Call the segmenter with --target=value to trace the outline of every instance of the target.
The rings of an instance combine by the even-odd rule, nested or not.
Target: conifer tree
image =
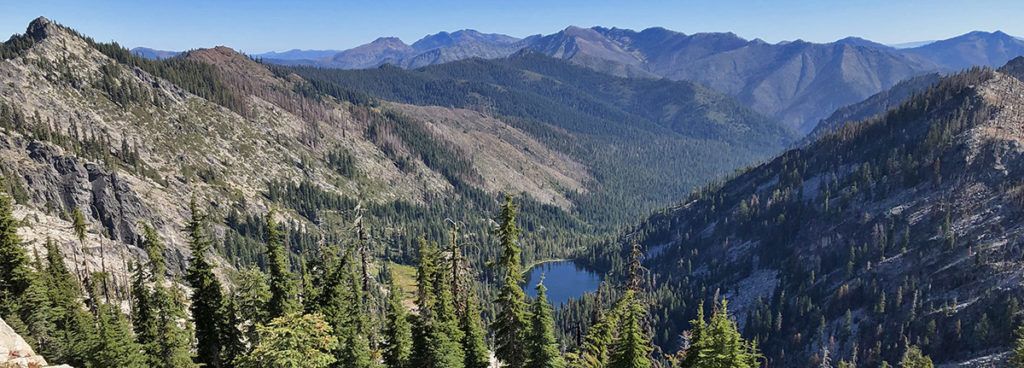
[[[629,267],[629,274],[628,287],[619,303],[621,308],[620,317],[619,333],[610,350],[608,368],[645,368],[653,366],[650,357],[652,347],[652,343],[643,326],[643,321],[646,315],[646,307],[639,294],[641,290],[641,273],[642,267],[640,263],[642,254],[638,243],[634,240],[632,244],[631,257]]]
[[[760,356],[754,343],[745,341],[740,335],[736,324],[728,315],[728,302],[722,298],[715,308],[709,321],[705,322],[702,303],[698,308],[698,318],[692,322],[691,339],[691,345],[685,352],[685,357],[683,367],[713,367],[722,366],[726,367],[747,368],[760,367]]]
[[[392,368],[411,368],[412,342],[412,328],[406,308],[402,303],[401,290],[393,284],[393,276],[388,278],[389,291],[384,336],[383,354],[385,366]]]
[[[578,352],[571,362],[570,366],[576,368],[602,368],[607,366],[610,346],[614,341],[615,334],[618,322],[616,313],[604,313],[600,307],[597,311],[596,322],[588,329],[581,346]]]
[[[222,348],[222,357],[221,359],[225,366],[232,367],[237,365],[240,360],[248,351],[246,344],[246,339],[240,327],[242,324],[239,318],[238,309],[233,298],[226,298],[222,309],[220,325]]]
[[[516,224],[516,208],[510,196],[506,196],[505,201],[501,209],[498,233],[502,255],[498,263],[502,273],[502,279],[498,296],[495,302],[499,310],[491,326],[495,336],[495,354],[505,367],[512,368],[524,368],[526,363],[526,353],[524,343],[529,323],[525,293],[522,289],[522,266],[521,251],[518,243],[519,229]]]
[[[71,215],[72,219],[72,227],[76,237],[79,241],[80,250],[85,251],[85,244],[87,225],[85,218],[80,209],[76,206],[72,211]],[[78,259],[78,252],[73,252],[76,271],[75,277],[82,283],[82,276],[81,264]]]
[[[76,278],[67,268],[60,250],[55,242],[47,240],[46,247],[47,251],[45,268],[45,276],[41,279],[46,283],[48,294],[48,299],[51,306],[51,317],[55,327],[55,342],[51,348],[40,352],[48,359],[69,364],[73,366],[85,366],[92,348],[92,336],[96,335],[93,318],[85,309],[80,299],[82,294]]]
[[[269,314],[267,309],[271,294],[266,274],[255,267],[248,267],[241,270],[237,276],[236,288],[233,294],[234,305],[243,330],[244,341],[253,346],[258,343],[256,329],[257,325],[270,322]]]
[[[93,339],[86,362],[86,366],[95,367],[108,367],[141,368],[149,366],[141,345],[137,343],[128,320],[118,309],[115,305],[107,303],[98,303],[95,316],[96,334]],[[90,296],[93,300],[97,300],[99,292],[96,288],[103,283],[104,273],[94,273],[91,278],[93,281]]]
[[[0,193],[0,316],[7,317],[17,312],[17,298],[29,288],[31,280],[31,269],[29,265],[27,252],[22,246],[20,237],[16,234],[20,222],[13,217],[13,206],[12,199],[5,193]]]
[[[322,314],[324,319],[328,322],[339,342],[337,349],[333,352],[337,361],[345,367],[369,367],[373,365],[370,348],[365,329],[366,325],[360,295],[361,286],[353,269],[351,255],[347,254],[341,261],[329,266],[329,271],[315,306],[311,309]]]
[[[553,310],[546,297],[546,288],[541,281],[536,287],[537,295],[531,306],[531,329],[526,341],[528,358],[528,366],[532,368],[562,368],[566,365],[561,353],[555,336]]]
[[[899,365],[900,368],[933,368],[933,363],[929,357],[923,354],[919,348],[915,346],[909,346],[903,355]]]
[[[269,318],[276,318],[293,312],[297,310],[295,299],[294,281],[289,270],[287,253],[284,242],[284,235],[273,218],[274,214],[273,211],[267,213],[266,218],[267,237],[266,252],[271,297],[268,306]]]
[[[223,347],[221,336],[221,328],[223,301],[221,286],[213,272],[213,266],[207,259],[207,254],[210,250],[210,244],[205,231],[205,219],[193,198],[190,205],[191,215],[187,228],[191,257],[187,271],[186,280],[192,288],[191,304],[190,309],[196,332],[197,349],[195,361],[208,367],[215,368],[224,367],[221,360]]]
[[[1014,341],[1012,353],[1010,357],[1010,363],[1013,368],[1024,368],[1024,324],[1016,328],[1015,332],[1016,338]]]
[[[650,339],[646,334],[642,326],[642,321],[646,313],[643,304],[638,301],[635,290],[627,290],[624,295],[622,301],[624,308],[620,317],[619,335],[611,347],[608,368],[648,368],[653,365],[650,359],[651,345]]]
[[[433,368],[461,368],[464,364],[464,357],[459,340],[453,340],[452,336],[447,333],[455,332],[450,328],[451,324],[445,320],[444,303],[451,304],[449,291],[445,297],[445,290],[438,290],[438,259],[439,253],[436,245],[421,238],[419,250],[419,266],[417,270],[418,297],[417,302],[419,309],[419,314],[415,320],[413,331],[414,348],[411,361],[414,367]]]
[[[332,353],[338,346],[338,340],[335,336],[331,327],[320,314],[309,314],[301,315],[297,313],[273,319],[268,325],[258,327],[259,339],[259,344],[253,347],[252,352],[240,359],[239,368],[328,368],[337,361]]]
[[[141,270],[148,268],[149,276],[147,281],[152,285],[152,291],[145,287],[136,286],[133,294],[137,305],[144,304],[146,312],[141,314],[143,317],[135,319],[136,337],[145,349],[149,358],[149,365],[153,367],[170,368],[188,368],[197,366],[191,359],[191,335],[188,329],[180,327],[178,321],[187,317],[183,307],[183,299],[175,288],[168,288],[165,284],[166,265],[163,256],[164,245],[153,228],[147,225],[144,229],[144,247],[149,259],[147,267],[138,267],[140,276]],[[141,280],[138,275],[136,281]]]
[[[490,352],[486,344],[485,339],[486,332],[481,319],[481,311],[475,295],[475,291],[465,290],[466,298],[464,302],[465,308],[464,312],[460,315],[460,327],[462,331],[462,346],[465,356],[465,368],[486,368],[490,366]]]

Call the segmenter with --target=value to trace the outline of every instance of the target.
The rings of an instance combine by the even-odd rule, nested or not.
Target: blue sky
[[[23,32],[28,22],[39,15],[44,15],[102,41],[115,40],[128,47],[143,46],[171,50],[226,45],[248,53],[290,49],[343,49],[371,41],[379,36],[397,36],[410,43],[427,34],[468,28],[520,37],[540,33],[553,33],[569,25],[588,26],[598,25],[637,29],[659,26],[686,33],[721,31],[732,31],[745,38],[761,38],[770,42],[799,39],[817,42],[828,42],[847,36],[858,36],[885,43],[893,43],[946,38],[974,30],[1000,30],[1018,36],[1024,35],[1024,0],[931,1],[855,0],[819,1],[776,0],[716,1],[511,1],[389,0],[367,1],[131,1],[36,0],[30,1],[0,0],[0,37]]]

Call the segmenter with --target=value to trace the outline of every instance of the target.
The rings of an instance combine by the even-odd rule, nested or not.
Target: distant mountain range
[[[771,44],[758,39],[746,40],[732,33],[698,33],[689,35],[661,28],[650,28],[640,31],[603,27],[583,28],[572,26],[554,34],[531,36],[523,39],[499,34],[486,34],[471,30],[436,33],[409,45],[395,37],[383,37],[349,50],[291,51],[252,55],[268,63],[350,69],[365,69],[390,64],[405,68],[415,68],[477,57],[490,59],[506,57],[522,49],[528,49],[618,76],[694,81],[733,96],[756,111],[778,120],[785,126],[803,133],[812,131],[819,121],[840,107],[855,103],[891,87],[900,81],[931,72],[949,72],[976,65],[999,66],[1016,56],[1024,55],[1024,41],[1002,32],[973,32],[945,40],[891,46],[856,37],[849,37],[829,43],[813,43],[800,40]],[[168,52],[137,48],[132,51],[143,57],[164,57]]]

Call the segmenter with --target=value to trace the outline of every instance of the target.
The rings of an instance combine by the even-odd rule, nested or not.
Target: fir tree
[[[270,320],[267,305],[270,299],[270,290],[266,275],[256,267],[243,268],[238,274],[236,282],[237,286],[233,294],[234,303],[242,328],[245,341],[250,345],[258,344],[256,329],[258,324],[267,324]]]
[[[595,317],[596,322],[588,329],[578,353],[572,360],[570,366],[577,368],[602,368],[607,366],[610,347],[614,341],[615,334],[618,322],[616,313],[605,313],[599,308]]]
[[[242,323],[239,318],[238,309],[233,298],[230,297],[225,300],[221,315],[220,327],[222,346],[222,362],[227,366],[235,366],[248,351],[246,344],[246,338],[240,327]]]
[[[1024,325],[1022,325],[1017,327],[1015,331],[1016,339],[1014,340],[1012,353],[1010,359],[1010,363],[1012,367],[1017,368],[1024,368]]]
[[[85,309],[80,299],[82,294],[76,278],[70,273],[65,264],[60,250],[55,242],[48,240],[46,244],[47,254],[44,268],[46,273],[41,279],[46,283],[51,316],[55,329],[55,341],[51,349],[39,352],[48,359],[69,364],[75,366],[84,366],[91,352],[92,336],[96,335],[94,328],[94,320]]]
[[[31,280],[31,269],[29,265],[27,253],[21,244],[21,240],[17,233],[19,221],[14,218],[12,200],[6,193],[0,193],[0,315],[7,317],[17,312],[17,298],[29,288]]]
[[[620,318],[619,335],[611,347],[608,368],[648,368],[652,366],[650,356],[652,343],[642,327],[642,322],[646,313],[643,304],[639,301],[635,290],[627,290],[622,298],[624,309]]]
[[[392,276],[388,280],[389,291],[385,325],[383,355],[385,365],[390,368],[412,368],[410,363],[412,352],[412,328],[406,308],[402,303],[401,290],[394,285]]]
[[[537,296],[532,304],[531,313],[532,319],[530,332],[526,341],[528,358],[528,366],[532,368],[563,368],[566,364],[562,356],[555,336],[553,310],[546,297],[546,288],[541,281],[536,288]]]
[[[698,318],[692,322],[691,339],[691,345],[685,352],[685,357],[683,367],[724,367],[747,368],[759,367],[761,356],[752,342],[748,342],[741,338],[736,323],[729,318],[727,301],[722,299],[715,308],[709,321],[704,322],[703,304],[698,307]]]
[[[116,306],[108,303],[100,303],[97,307],[95,319],[96,331],[85,366],[94,367],[117,367],[132,368],[137,367],[141,368],[149,366],[141,345],[136,342],[129,322]],[[104,273],[94,273],[90,279],[94,280],[91,296],[95,301],[98,296],[99,292],[96,288],[103,283]]]
[[[152,292],[148,288],[136,286],[137,290],[133,293],[137,301],[136,304],[144,304],[147,311],[142,318],[135,320],[136,335],[149,356],[149,365],[153,367],[170,368],[185,368],[198,366],[191,359],[191,335],[189,329],[179,326],[179,321],[187,317],[183,307],[184,299],[175,287],[168,288],[165,284],[166,267],[163,256],[164,245],[152,227],[145,225],[143,245],[149,259],[148,265],[149,277],[147,281],[152,285]]]
[[[903,355],[899,365],[900,368],[932,368],[933,364],[930,358],[922,353],[922,352],[917,346],[909,346]]]
[[[334,335],[330,325],[319,314],[291,315],[276,318],[267,325],[258,327],[259,339],[259,344],[253,347],[252,352],[240,359],[239,368],[324,368],[329,367],[337,361],[332,353],[338,346],[338,340]]]
[[[269,273],[269,281],[271,296],[268,306],[269,318],[276,318],[296,311],[294,281],[289,270],[287,253],[284,242],[284,235],[273,218],[274,214],[271,210],[266,216],[267,240],[266,250],[267,266]]]
[[[465,309],[460,316],[460,327],[462,331],[462,346],[465,356],[465,368],[486,368],[490,366],[490,352],[485,342],[486,331],[481,318],[481,311],[475,295],[475,291],[471,290],[464,291],[466,296],[464,302]]]
[[[210,250],[210,244],[205,232],[205,217],[199,210],[194,198],[190,204],[191,216],[187,228],[191,257],[187,271],[186,280],[192,288],[191,304],[190,309],[196,330],[197,352],[195,361],[208,367],[215,368],[223,367],[221,359],[223,347],[221,337],[221,328],[223,301],[221,286],[213,272],[213,266],[207,259],[207,254]]]
[[[498,233],[502,253],[499,266],[503,275],[499,292],[495,303],[499,311],[491,325],[495,335],[495,355],[507,368],[524,368],[527,360],[524,343],[529,323],[526,298],[521,286],[523,281],[521,251],[518,243],[519,229],[516,224],[516,208],[510,196],[506,196],[505,203],[502,205]]]
[[[340,261],[330,266],[329,272],[315,306],[311,309],[321,314],[330,325],[339,342],[338,348],[334,352],[336,360],[345,367],[355,367],[360,368],[372,366],[371,354],[365,329],[366,325],[360,295],[361,286],[353,269],[351,255],[347,255]]]
[[[417,304],[419,308],[419,314],[415,320],[413,331],[414,348],[411,361],[414,367],[433,368],[458,368],[464,365],[464,357],[459,340],[454,340],[449,333],[453,332],[450,328],[451,324],[445,320],[444,304],[451,304],[449,291],[446,297],[444,290],[438,290],[438,257],[439,253],[436,245],[421,238],[419,252],[419,266],[417,272],[418,296]],[[449,298],[447,302],[442,298]]]

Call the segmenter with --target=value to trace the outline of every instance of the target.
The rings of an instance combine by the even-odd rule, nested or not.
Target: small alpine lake
[[[578,298],[583,295],[597,290],[602,280],[599,274],[579,266],[573,260],[557,260],[535,264],[529,271],[525,288],[527,293],[531,297],[536,297],[536,285],[543,277],[543,283],[547,289],[547,296],[551,304],[556,307],[560,306],[569,300]]]

